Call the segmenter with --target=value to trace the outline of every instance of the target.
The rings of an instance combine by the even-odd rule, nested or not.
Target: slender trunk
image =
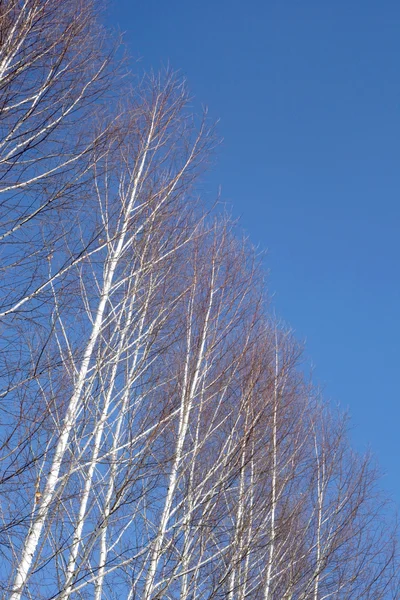
[[[243,521],[245,498],[245,482],[247,453],[246,451],[247,447],[246,446],[242,448],[239,482],[238,503],[237,508],[234,537],[232,548],[232,554],[231,571],[228,583],[228,600],[234,600],[235,594],[235,588],[240,586],[240,567],[242,558],[243,546]],[[246,440],[248,433],[248,424],[249,410],[247,410],[244,428],[244,439]]]
[[[178,474],[185,440],[189,425],[189,420],[192,407],[197,388],[201,364],[204,359],[206,341],[214,291],[214,266],[213,268],[210,286],[210,296],[204,321],[196,364],[190,386],[189,381],[190,360],[192,351],[192,321],[194,308],[196,281],[193,287],[193,292],[191,297],[188,317],[187,350],[185,365],[184,377],[177,438],[176,449],[169,480],[167,493],[162,514],[159,528],[150,560],[150,564],[145,584],[143,596],[144,600],[150,600],[153,592],[156,572],[169,519],[174,496],[178,479]]]
[[[105,575],[105,567],[107,559],[107,536],[108,522],[111,512],[111,503],[115,487],[118,465],[118,450],[124,417],[125,417],[130,398],[131,384],[133,380],[139,358],[140,345],[138,342],[135,352],[126,383],[113,440],[111,455],[111,469],[107,491],[103,509],[100,544],[98,567],[98,575],[95,582],[95,596],[94,600],[101,600],[103,586]],[[147,301],[141,319],[138,332],[137,339],[140,340],[144,326],[144,323],[148,307]]]
[[[322,552],[321,548],[322,538],[322,530],[323,504],[325,480],[325,472],[324,451],[322,448],[322,456],[319,454],[317,436],[315,436],[315,449],[316,457],[317,479],[317,528],[316,551],[316,562],[313,591],[313,600],[318,600],[321,569],[321,564]]]
[[[93,477],[98,461],[104,429],[108,416],[109,408],[112,400],[117,372],[121,355],[124,349],[126,340],[132,320],[134,299],[131,303],[129,311],[119,343],[117,353],[113,360],[113,364],[111,376],[108,382],[108,389],[99,423],[98,423],[94,441],[92,456],[89,469],[86,475],[84,489],[83,489],[79,512],[66,573],[66,580],[64,586],[64,590],[59,596],[59,600],[64,600],[70,596],[72,588],[72,582],[74,577],[79,548],[82,541],[82,533],[85,521],[86,511],[92,485]],[[122,406],[121,415],[123,410]]]
[[[254,452],[254,445],[252,445],[252,457],[250,461],[249,501],[249,521],[246,530],[246,556],[243,570],[242,583],[239,594],[239,600],[244,600],[247,596],[246,592],[249,580],[249,574],[251,550],[252,544],[254,543],[253,536],[253,523],[254,501],[254,460],[253,456]]]
[[[273,412],[272,435],[272,450],[273,456],[271,490],[271,511],[270,515],[271,525],[268,563],[267,570],[267,578],[264,593],[264,600],[270,600],[271,596],[272,572],[274,558],[276,537],[276,525],[277,493],[277,470],[278,466],[277,461],[277,454],[278,450],[277,443],[277,429],[278,407],[278,384],[279,362],[279,358],[277,337],[275,334],[275,365],[274,388],[274,403]]]
[[[132,192],[115,250],[111,255],[107,268],[101,297],[93,327],[83,358],[78,379],[64,421],[62,430],[49,472],[42,500],[37,513],[34,518],[25,540],[20,560],[16,572],[10,600],[20,600],[23,589],[28,578],[30,569],[41,534],[55,491],[61,466],[68,443],[71,431],[75,424],[77,412],[93,352],[102,329],[102,323],[107,303],[109,299],[115,273],[124,243],[128,228],[129,215],[135,203],[138,186],[145,164],[151,141],[153,136],[155,116],[153,112],[153,118],[146,143],[135,180]]]

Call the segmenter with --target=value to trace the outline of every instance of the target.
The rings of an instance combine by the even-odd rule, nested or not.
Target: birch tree
[[[96,3],[77,0],[12,0],[0,3],[0,216],[2,250],[0,302],[1,347],[0,505],[1,597],[5,600],[138,599],[319,600],[394,599],[399,597],[397,534],[391,510],[379,494],[372,458],[357,455],[349,445],[345,420],[330,410],[304,375],[298,343],[270,312],[260,257],[227,216],[202,204],[196,184],[216,140],[205,115],[192,115],[184,81],[171,73],[149,74],[121,87],[113,43],[99,24]]]
[[[45,452],[51,420],[48,398],[42,403],[43,395],[34,381],[41,370],[46,370],[45,361],[50,359],[53,286],[61,285],[64,274],[81,258],[86,246],[94,241],[97,231],[87,232],[84,247],[76,241],[78,213],[83,215],[95,150],[99,154],[109,138],[114,117],[106,111],[106,94],[118,66],[113,59],[114,43],[107,38],[96,17],[99,8],[91,2],[44,0],[12,0],[0,2],[0,240],[1,244],[0,305],[1,336],[0,349],[1,402],[0,465],[0,490],[3,497],[0,542],[9,547],[8,535],[29,518],[30,509],[15,503],[15,491],[28,481],[35,482],[38,458]],[[55,355],[51,357],[53,367],[59,366],[60,358]],[[64,384],[61,377],[57,385],[59,394]]]

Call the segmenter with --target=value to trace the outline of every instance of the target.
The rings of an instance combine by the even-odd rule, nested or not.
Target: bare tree
[[[93,150],[99,151],[107,139],[112,121],[106,114],[105,94],[112,81],[112,59],[114,51],[98,24],[95,4],[91,2],[48,0],[13,0],[1,3],[0,14],[0,157],[0,239],[3,245],[0,317],[26,309],[27,302],[49,287],[49,280],[59,276],[69,265],[60,265],[50,278],[44,257],[50,259],[61,250],[62,229],[60,225],[60,216],[67,211],[69,220],[84,203],[86,194],[84,185],[93,162]]]
[[[107,91],[112,83],[117,64],[113,59],[114,49],[96,20],[97,6],[92,2],[41,0],[12,0],[0,2],[0,229],[1,255],[0,280],[0,375],[1,379],[0,488],[2,495],[12,505],[1,515],[0,542],[9,545],[7,537],[23,523],[30,511],[13,505],[15,492],[23,483],[36,477],[37,463],[50,440],[48,434],[52,419],[48,397],[45,402],[35,380],[39,373],[49,367],[50,359],[54,368],[59,367],[61,358],[52,349],[54,307],[52,301],[54,289],[87,249],[92,247],[98,231],[86,229],[84,244],[75,241],[77,221],[84,218],[93,162],[108,142],[115,118],[111,113],[107,115]],[[57,387],[63,386],[61,377]]]
[[[226,216],[209,214],[196,197],[196,181],[206,162],[215,137],[205,118],[191,115],[185,83],[170,73],[146,76],[119,99],[114,52],[96,18],[96,3],[77,0],[0,0],[0,223],[3,246],[0,313],[1,331],[0,523],[2,598],[7,599],[155,599],[301,600],[398,598],[396,527],[376,488],[376,472],[369,457],[356,456],[347,440],[345,420],[328,410],[302,372],[300,347],[269,312],[260,261],[248,242],[236,238],[235,227]]]

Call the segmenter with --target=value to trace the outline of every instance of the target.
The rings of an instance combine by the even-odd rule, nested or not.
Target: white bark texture
[[[260,261],[248,241],[239,239],[230,218],[202,205],[196,185],[216,140],[211,126],[191,113],[184,83],[171,73],[145,75],[128,89],[109,37],[98,24],[95,0],[11,0],[0,3],[0,239],[2,246],[0,278],[0,599],[5,600],[162,600],[246,600],[386,600],[399,598],[396,528],[376,487],[376,473],[370,458],[357,456],[348,445],[345,418],[330,412],[304,374],[299,346],[269,310]]]

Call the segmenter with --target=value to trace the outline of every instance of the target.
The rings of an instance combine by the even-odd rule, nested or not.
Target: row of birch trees
[[[216,138],[206,119],[193,116],[184,82],[170,73],[133,78],[124,72],[118,44],[102,26],[96,0],[0,0],[0,597],[4,600],[158,600],[243,599],[282,600],[372,600],[400,598],[394,516],[379,492],[376,471],[370,459],[354,453],[348,443],[346,418],[328,408],[302,373],[300,347],[268,310],[260,260],[248,242],[240,238],[228,217],[207,210],[197,196],[197,183]]]

